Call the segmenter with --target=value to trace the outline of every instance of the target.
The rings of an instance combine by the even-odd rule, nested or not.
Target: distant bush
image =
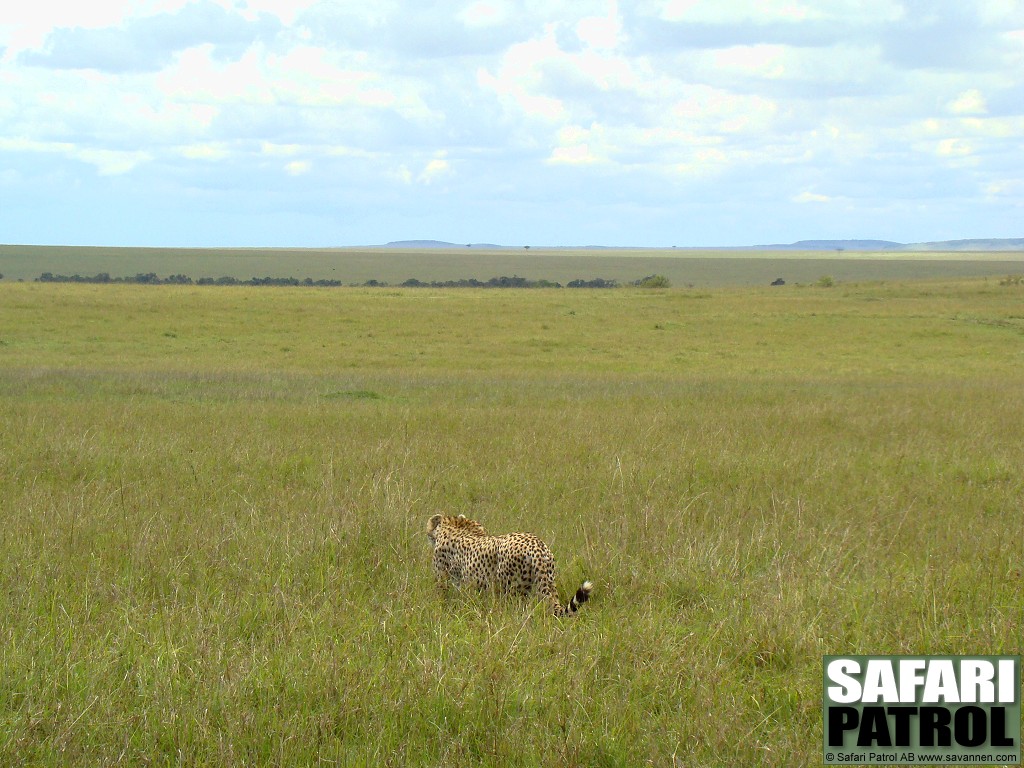
[[[833,277],[825,275],[821,277],[817,280],[816,285],[823,288],[829,288],[834,287],[835,281]]]
[[[562,283],[545,279],[533,280],[517,276],[502,276],[483,281],[473,278],[443,281],[433,281],[427,282],[412,278],[401,283],[401,287],[416,288],[422,287],[427,288],[563,288]],[[568,282],[565,287],[572,288],[610,288],[617,287],[617,281],[598,278],[592,280],[579,279]],[[370,281],[362,285],[367,286],[373,285],[382,286],[387,284]]]
[[[601,289],[618,287],[618,282],[615,280],[607,280],[600,278],[587,281],[580,279],[573,280],[566,284],[568,288],[597,288]]]
[[[474,278],[456,280],[423,282],[417,279],[410,279],[400,284],[404,287],[451,288],[560,288],[562,284],[547,280],[532,280],[517,276],[503,276],[492,278],[486,281],[481,281]]]
[[[195,280],[183,274],[175,274],[163,279],[154,273],[139,273],[134,276],[112,277],[107,273],[99,273],[93,276],[69,275],[55,275],[50,272],[43,272],[35,282],[60,282],[100,284],[117,283],[147,285],[189,285],[212,286],[320,286],[331,287],[344,285],[340,280],[314,280],[307,278],[301,281],[293,277],[276,278],[272,277],[254,277],[248,280],[240,280],[232,276],[212,277],[203,277]]]
[[[636,281],[633,284],[638,287],[645,288],[667,288],[671,286],[671,283],[668,278],[663,275],[653,274]]]
[[[108,273],[100,273],[93,276],[63,275],[43,272],[35,281],[47,283],[84,283],[103,284],[116,283],[150,285],[246,286],[272,286],[339,287],[344,285],[340,280],[285,277],[256,277],[246,280],[240,280],[232,276],[191,278],[183,274],[176,274],[163,279],[154,273],[139,273],[134,276],[122,277],[113,277]],[[441,281],[422,281],[413,277],[401,283],[401,287],[416,288],[563,288],[561,283],[545,279],[533,280],[515,275],[494,277],[484,282],[475,278]],[[577,279],[569,282],[566,287],[575,288],[614,288],[618,286],[618,281],[597,278],[590,280]],[[652,276],[633,283],[647,287],[668,287],[667,279],[660,276]],[[390,287],[388,282],[372,279],[355,285],[357,287]]]

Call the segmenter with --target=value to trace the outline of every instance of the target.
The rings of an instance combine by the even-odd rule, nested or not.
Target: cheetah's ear
[[[457,518],[463,520],[467,519],[465,515],[463,514],[459,514]]]
[[[435,514],[429,519],[427,527],[427,532],[428,534],[432,532],[437,528],[440,523],[442,518],[442,514]]]

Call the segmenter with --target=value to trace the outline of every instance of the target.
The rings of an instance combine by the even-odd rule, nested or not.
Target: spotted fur
[[[482,590],[492,590],[499,593],[526,596],[532,592],[548,603],[556,616],[572,615],[588,600],[592,589],[592,583],[586,580],[564,607],[559,600],[554,585],[555,560],[548,546],[540,538],[528,533],[512,533],[499,536],[488,535],[482,525],[461,515],[456,517],[437,514],[429,519],[426,532],[433,547],[433,570],[440,586],[470,585]]]

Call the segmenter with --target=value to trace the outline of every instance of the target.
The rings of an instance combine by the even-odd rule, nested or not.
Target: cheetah
[[[433,547],[433,570],[440,586],[465,584],[502,593],[526,596],[533,592],[549,604],[555,616],[572,616],[589,598],[593,587],[591,581],[585,581],[565,606],[561,604],[556,593],[554,582],[555,560],[549,548],[540,538],[528,533],[513,533],[497,536],[488,535],[482,525],[461,515],[456,517],[435,514],[428,521],[426,532]]]

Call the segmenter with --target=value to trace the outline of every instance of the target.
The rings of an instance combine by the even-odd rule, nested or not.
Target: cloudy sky
[[[714,246],[785,242],[809,238],[877,238],[908,242],[959,238],[1024,236],[1024,3],[1014,0],[196,0],[30,0],[0,8],[0,242],[172,246],[332,246],[416,239],[544,245]]]

